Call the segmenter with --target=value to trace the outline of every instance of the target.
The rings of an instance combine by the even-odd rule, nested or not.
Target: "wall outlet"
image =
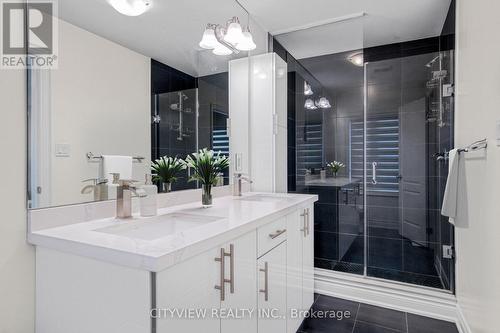
[[[68,144],[56,144],[55,147],[55,156],[58,157],[70,157],[70,145]]]

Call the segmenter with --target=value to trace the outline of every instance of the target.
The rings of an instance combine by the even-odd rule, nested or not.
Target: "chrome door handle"
[[[216,257],[215,260],[216,262],[220,262],[220,285],[216,285],[214,289],[220,290],[220,300],[223,301],[225,300],[225,284],[228,283],[230,284],[230,291],[233,295],[234,291],[234,283],[235,279],[234,277],[235,273],[234,268],[234,245],[230,243],[230,250],[228,254],[223,247],[220,250],[220,257]],[[225,258],[229,256],[230,262],[230,278],[228,279],[225,278]]]
[[[307,234],[305,235],[309,235],[310,233],[310,211],[308,207],[306,210],[306,230]]]
[[[303,228],[300,229],[300,232],[301,230],[304,234],[304,237],[308,236],[307,235],[307,233],[306,218],[307,212],[305,208],[302,214],[299,215],[302,217],[303,217]]]
[[[378,163],[376,162],[372,162],[372,184],[377,184],[377,167]]]
[[[234,283],[235,279],[234,277],[235,273],[234,266],[234,245],[232,244],[230,244],[230,249],[229,253],[226,253],[225,251],[224,255],[229,257],[230,261],[230,278],[228,279],[224,279],[224,282],[230,284],[230,293],[234,294]]]
[[[220,290],[220,300],[223,301],[225,300],[225,249],[221,247],[220,252],[220,257],[215,257],[215,261],[220,263],[220,284],[215,286],[215,290]]]
[[[286,229],[281,229],[283,230],[278,230],[274,233],[269,234],[269,237],[272,239],[274,239],[286,232]]]
[[[259,269],[259,271],[264,273],[264,289],[260,289],[259,292],[264,293],[264,297],[266,302],[268,301],[269,297],[269,290],[268,277],[269,271],[268,262],[265,262],[264,267],[264,269]]]

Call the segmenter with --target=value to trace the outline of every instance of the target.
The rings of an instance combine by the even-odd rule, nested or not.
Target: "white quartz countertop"
[[[108,218],[51,228],[29,233],[28,240],[32,244],[60,251],[139,269],[157,272],[161,271],[186,259],[215,247],[240,236],[276,219],[286,215],[297,209],[298,206],[312,203],[318,200],[317,195],[287,194],[259,194],[265,197],[261,200],[251,201],[249,197],[258,196],[258,193],[247,193],[242,197],[228,196],[214,199],[212,208],[203,208],[199,202],[159,209],[158,216],[151,218],[134,217],[130,219],[122,219]],[[132,225],[143,225],[150,222],[161,221],[162,216],[174,214],[201,220],[205,219],[204,223],[163,236],[162,228],[173,229],[167,222],[148,226],[149,233],[128,235],[120,234],[123,230],[134,232]]]

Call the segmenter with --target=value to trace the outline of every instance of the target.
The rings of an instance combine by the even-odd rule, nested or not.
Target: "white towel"
[[[106,155],[102,155],[102,160],[101,177],[108,179],[108,184],[112,184],[113,180],[111,173],[120,173],[120,179],[128,180],[132,180],[132,165],[133,161],[131,156]]]
[[[459,186],[459,169],[460,155],[457,149],[452,149],[449,153],[449,170],[441,212],[442,215],[449,217],[449,221],[451,224],[455,224],[455,220],[457,213],[458,188]]]

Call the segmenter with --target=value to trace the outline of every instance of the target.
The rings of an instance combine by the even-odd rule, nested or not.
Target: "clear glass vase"
[[[202,205],[205,207],[210,207],[212,204],[212,195],[211,191],[212,187],[213,186],[204,184],[202,186]]]
[[[173,184],[169,183],[162,183],[163,191],[164,192],[166,193],[171,192],[171,185]]]

